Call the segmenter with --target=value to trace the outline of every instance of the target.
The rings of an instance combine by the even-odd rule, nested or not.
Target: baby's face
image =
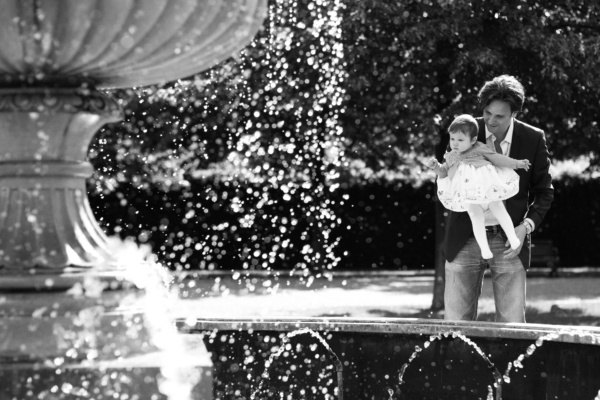
[[[450,146],[452,150],[457,152],[462,153],[470,149],[477,139],[477,138],[471,139],[469,135],[464,133],[461,131],[457,131],[453,132],[449,132],[450,138]]]

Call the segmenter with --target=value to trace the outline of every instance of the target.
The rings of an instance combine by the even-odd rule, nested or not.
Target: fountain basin
[[[123,266],[109,251],[107,238],[95,219],[86,196],[86,180],[94,171],[86,159],[89,141],[103,124],[119,121],[123,116],[120,103],[97,89],[130,87],[164,83],[187,77],[207,69],[239,53],[252,39],[261,27],[267,11],[267,2],[263,0],[154,0],[142,1],[120,0],[10,0],[5,2],[0,22],[0,128],[9,134],[0,135],[0,287],[9,289],[2,276],[19,277],[26,288],[38,287],[37,282],[28,286],[30,271],[45,275],[41,280],[52,279],[67,269],[74,268],[83,273],[79,281],[85,279],[86,270],[120,270]]]
[[[247,397],[259,387],[265,364],[290,333],[303,329],[318,333],[330,347],[331,353],[311,334],[301,334],[289,339],[289,349],[272,362],[267,383],[262,383],[263,397],[275,393],[302,397],[301,389],[316,391],[339,398],[414,399],[464,398],[525,399],[594,399],[600,389],[597,371],[600,366],[600,328],[526,324],[504,324],[480,322],[452,322],[443,320],[322,318],[188,319],[177,320],[177,327],[182,334],[201,335],[214,363],[213,392],[216,397],[229,398],[228,394],[238,392]],[[342,367],[339,375],[334,374],[336,357],[340,360]],[[316,382],[314,375],[328,375],[329,381]],[[406,363],[402,384],[399,375]]]
[[[266,14],[266,2],[262,0],[150,0],[141,2],[128,0],[34,0],[10,1],[5,2],[0,21],[0,85],[5,87],[28,85],[56,87],[77,87],[84,83],[97,87],[133,87],[171,81],[203,71],[237,53],[248,44],[260,27]]]
[[[0,400],[17,399],[156,399],[210,399],[212,368],[210,357],[199,337],[178,335],[171,317],[174,297],[169,288],[169,272],[155,263],[137,261],[130,253],[130,260],[117,287],[112,286],[113,281],[90,275],[81,282],[65,281],[40,291],[24,291],[18,287],[12,290],[0,290]],[[64,291],[68,283],[74,284],[71,289]]]

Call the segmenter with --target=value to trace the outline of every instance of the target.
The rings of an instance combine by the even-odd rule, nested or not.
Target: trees
[[[347,16],[344,21],[346,60],[349,67],[347,110],[345,114],[345,134],[352,137],[356,154],[371,160],[373,165],[395,165],[400,161],[394,148],[429,152],[438,135],[456,114],[465,112],[479,114],[476,108],[476,94],[483,82],[496,75],[509,74],[517,76],[526,86],[527,96],[523,118],[546,130],[553,157],[561,159],[589,153],[586,148],[598,148],[598,95],[595,89],[600,81],[600,70],[596,67],[600,54],[600,6],[592,1],[581,2],[554,0],[541,2],[456,0],[388,2],[389,1],[356,1],[347,7]],[[597,166],[598,155],[591,155]]]
[[[127,108],[127,119],[104,130],[97,137],[89,155],[99,171],[93,185],[95,195],[113,199],[104,218],[107,228],[154,243],[157,251],[174,266],[192,267],[192,259],[235,267],[260,268],[306,266],[318,270],[325,262],[333,267],[341,256],[335,248],[335,236],[346,223],[335,213],[341,200],[333,195],[339,186],[360,185],[366,180],[383,185],[418,185],[419,157],[433,154],[454,114],[469,112],[477,115],[476,92],[484,81],[503,72],[517,76],[526,86],[527,98],[522,119],[546,129],[551,154],[556,160],[585,154],[596,169],[600,161],[594,149],[599,148],[599,102],[600,70],[595,67],[599,56],[600,6],[594,1],[406,0],[353,0],[324,2],[276,0],[271,3],[272,14],[256,41],[241,54],[202,74],[155,88],[118,92]],[[158,213],[177,210],[183,217],[143,218],[146,213]],[[221,222],[209,216],[220,212]]]

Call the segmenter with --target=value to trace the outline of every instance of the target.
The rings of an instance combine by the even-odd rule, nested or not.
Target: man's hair
[[[521,111],[524,102],[525,96],[524,86],[514,77],[509,75],[502,75],[492,79],[491,81],[487,81],[478,93],[478,99],[481,110],[488,106],[492,101],[497,100],[505,102],[509,104],[511,109],[511,113],[517,111]]]
[[[465,134],[471,138],[477,138],[479,129],[477,122],[473,116],[467,114],[463,114],[456,117],[449,126],[448,131],[450,133],[459,131]]]

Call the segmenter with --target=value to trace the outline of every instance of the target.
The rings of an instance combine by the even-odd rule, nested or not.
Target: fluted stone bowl
[[[102,125],[120,120],[122,108],[113,98],[97,89],[142,86],[176,80],[201,72],[237,53],[248,45],[262,25],[267,9],[267,0],[0,0],[0,294],[16,292],[13,304],[4,294],[0,300],[0,398],[111,398],[190,398],[187,392],[203,371],[211,372],[210,357],[185,360],[200,350],[186,351],[171,324],[166,274],[145,261],[117,255],[94,217],[86,195],[86,179],[94,170],[86,159],[90,140]],[[106,294],[104,289],[124,289]]]
[[[31,269],[61,271],[73,267],[89,268],[120,264],[107,246],[107,239],[92,214],[86,194],[86,179],[94,169],[86,160],[88,146],[93,136],[102,125],[121,120],[121,105],[98,89],[142,86],[161,83],[191,76],[237,54],[249,44],[260,28],[267,13],[267,0],[0,0],[0,131],[6,133],[0,135],[0,278],[0,287],[31,286]]]
[[[266,0],[0,0],[0,86],[47,86],[76,87],[86,82],[98,88],[140,86],[175,80],[205,70],[238,52],[250,42],[260,28],[267,11]]]

